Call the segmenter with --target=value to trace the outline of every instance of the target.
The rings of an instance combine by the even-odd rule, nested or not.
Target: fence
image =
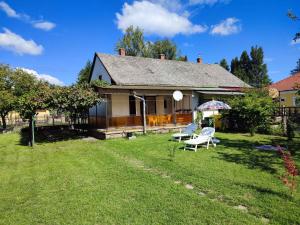
[[[70,119],[64,115],[57,116],[43,115],[37,115],[35,118],[35,122],[36,126],[55,125],[66,125],[70,123]],[[8,127],[23,127],[28,126],[28,120],[24,120],[19,116],[15,116],[11,117],[7,117],[6,119],[6,123]],[[2,125],[2,121],[0,121],[1,127]],[[78,120],[76,121],[80,121],[82,120]]]
[[[276,108],[275,112],[275,116],[282,116],[280,117],[285,116],[290,117],[290,116],[294,117],[292,116],[299,116],[300,114],[300,107],[280,107]]]

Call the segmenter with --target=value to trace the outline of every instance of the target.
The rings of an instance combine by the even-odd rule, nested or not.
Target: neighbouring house
[[[147,127],[152,129],[165,129],[178,128],[179,125],[185,125],[192,122],[196,115],[196,107],[200,104],[213,99],[225,99],[231,96],[243,94],[242,88],[250,86],[217,64],[206,64],[202,63],[202,59],[198,58],[196,63],[186,62],[171,60],[166,60],[163,54],[157,59],[127,56],[124,49],[119,49],[119,55],[113,55],[96,53],[94,57],[92,69],[90,77],[90,82],[94,80],[100,80],[104,81],[109,85],[97,88],[101,94],[103,101],[89,110],[89,125],[94,128],[104,132],[107,139],[107,133],[112,131],[121,130],[125,133],[130,130],[137,130],[142,128],[143,124],[143,104],[139,97],[145,98],[146,106],[145,111]],[[175,90],[180,90],[183,94],[183,99],[178,102],[174,101],[172,95]]]
[[[268,89],[273,90],[278,92],[279,103],[280,101],[279,106],[284,107],[300,107],[300,97],[297,93],[299,89],[300,81],[300,72],[298,72],[284,79],[270,85]]]

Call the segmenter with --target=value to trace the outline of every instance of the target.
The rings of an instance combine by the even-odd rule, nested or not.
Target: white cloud
[[[144,31],[147,36],[152,34],[160,36],[169,37],[174,36],[178,34],[186,34],[186,35],[205,32],[208,28],[206,26],[198,25],[194,25],[186,16],[182,16],[173,12],[172,12],[158,4],[153,3],[148,1],[134,1],[132,5],[125,3],[123,6],[121,15],[120,13],[116,13],[117,20],[117,24],[118,28],[124,32],[129,26],[140,27]]]
[[[16,18],[24,22],[30,23],[33,27],[39,29],[47,31],[49,31],[55,28],[56,24],[51,22],[42,20],[40,21],[36,21],[32,19],[29,15],[24,14],[20,14],[18,13],[4,1],[1,1],[0,4],[0,10],[4,11],[8,17]]]
[[[51,22],[46,21],[42,21],[40,22],[34,22],[33,25],[35,28],[47,31],[53,30],[51,29],[55,28],[56,24],[55,24]]]
[[[220,22],[219,24],[215,25],[212,26],[211,34],[215,35],[219,35],[224,36],[239,33],[241,30],[242,29],[238,19],[236,18],[228,18],[225,20]]]
[[[175,12],[181,11],[184,7],[181,2],[180,0],[149,0],[155,4],[158,4],[167,9],[171,11],[177,11]]]
[[[37,79],[46,81],[50,83],[51,84],[62,86],[65,84],[57,78],[53,76],[45,74],[40,74],[36,71],[31,69],[23,68],[17,68],[20,69],[30,74],[31,74],[38,78]]]
[[[297,41],[293,40],[292,40],[290,44],[293,45],[295,45],[300,44],[300,39],[295,40]]]
[[[189,0],[189,4],[192,5],[213,5],[217,3],[227,3],[231,1],[229,0]]]
[[[7,28],[3,28],[4,32],[0,34],[0,47],[7,50],[14,52],[20,55],[26,54],[33,55],[40,55],[43,51],[43,46],[41,45],[36,44],[33,40],[26,40],[22,37],[19,35],[12,32],[8,29]]]
[[[15,18],[19,18],[22,16],[20,15],[6,3],[3,1],[1,1],[0,4],[0,9],[4,11],[5,12],[7,16]]]

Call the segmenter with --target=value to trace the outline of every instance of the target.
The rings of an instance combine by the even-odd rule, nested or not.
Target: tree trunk
[[[2,122],[2,126],[4,130],[7,128],[6,120],[5,116],[1,115]]]

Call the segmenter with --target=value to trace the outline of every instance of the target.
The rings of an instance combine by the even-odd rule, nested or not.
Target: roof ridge
[[[157,58],[146,57],[138,56],[133,56],[125,55],[127,56],[122,56],[115,54],[111,54],[96,52],[97,55],[104,55],[112,57],[125,58],[123,57],[137,59],[148,60],[152,60],[164,62],[169,62],[184,63],[188,63],[194,65],[215,65],[220,66],[219,64],[215,63],[200,63],[189,61],[172,60],[166,59],[162,59],[164,60]]]

